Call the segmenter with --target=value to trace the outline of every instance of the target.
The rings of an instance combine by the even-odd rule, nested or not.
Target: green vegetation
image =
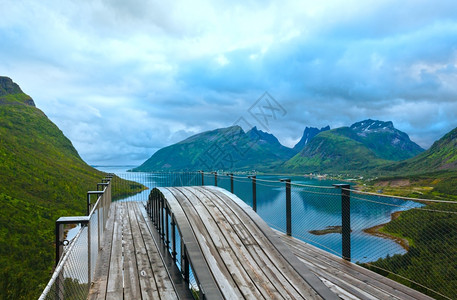
[[[396,174],[417,174],[435,172],[446,170],[457,170],[457,128],[455,128],[433,144],[428,150],[410,159],[397,163],[384,166],[380,170],[387,174],[391,173]]]
[[[0,77],[0,202],[0,216],[0,299],[36,299],[44,288],[50,276],[54,262],[54,234],[55,220],[61,216],[84,215],[86,207],[86,190],[94,189],[104,174],[87,165],[80,157],[71,143],[53,123],[46,117],[44,113],[35,107],[32,99],[21,91],[19,87],[8,78]]]
[[[175,144],[161,149],[139,167],[132,170],[135,171],[164,171],[201,170],[212,171],[216,169],[257,170],[268,171],[294,155],[295,151],[289,148],[282,146],[274,136],[265,133],[254,128],[246,133],[238,125],[226,128],[218,129],[201,133]]]
[[[455,296],[457,289],[457,254],[455,250],[457,246],[457,205],[446,203],[427,204],[426,210],[416,209],[403,212],[398,218],[385,225],[383,231],[411,241],[409,251],[403,255],[396,255],[378,260],[370,264],[364,264],[364,266],[386,276],[434,297],[441,298],[437,294],[420,286],[423,285],[451,298]],[[403,279],[397,275],[411,279],[419,285]]]
[[[323,132],[317,135],[300,153],[296,155],[284,164],[284,170],[289,170],[306,173],[313,172],[321,173],[328,172],[338,172],[354,170],[358,170],[362,171],[373,167],[378,164],[386,162],[379,158],[369,149],[360,142],[346,136],[347,128],[339,128],[332,130]]]

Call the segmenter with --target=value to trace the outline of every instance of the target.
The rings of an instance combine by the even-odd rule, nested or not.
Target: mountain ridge
[[[220,128],[196,134],[179,142],[161,149],[156,152],[141,165],[131,171],[192,170],[238,169],[240,170],[267,169],[293,156],[296,153],[290,148],[283,146],[272,134],[266,133],[254,127],[246,133],[240,126],[231,126],[224,128]]]
[[[321,128],[306,127],[300,141],[292,148],[284,147],[273,134],[264,132],[254,127],[245,133],[240,126],[234,126],[207,131],[192,136],[177,143],[160,149],[141,165],[131,171],[190,170],[213,170],[217,169],[232,170],[256,170],[264,172],[288,171],[301,172],[317,172],[353,170],[361,169],[366,170],[382,165],[386,165],[391,161],[398,161],[413,157],[424,150],[410,140],[407,134],[396,129],[391,121],[381,121],[368,119],[352,124],[351,126],[332,129],[328,126]],[[296,149],[303,144],[303,148],[299,153]]]
[[[410,140],[407,134],[396,129],[390,121],[387,122],[369,119],[357,122],[348,127],[341,127],[323,132],[318,134],[296,155],[288,161],[283,164],[283,170],[291,170],[299,172],[344,172],[353,171],[366,172],[380,165],[388,164],[389,161],[398,161],[412,157],[424,151],[419,146]]]
[[[430,148],[418,155],[407,160],[385,166],[379,170],[389,172],[394,172],[404,174],[408,173],[415,174],[430,172],[457,170],[457,128],[455,128],[447,133],[441,138],[433,143]]]

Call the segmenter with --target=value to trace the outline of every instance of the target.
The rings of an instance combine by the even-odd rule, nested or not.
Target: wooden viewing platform
[[[177,224],[180,236],[185,244],[195,277],[199,279],[204,295],[209,299],[432,299],[418,292],[296,239],[272,230],[251,208],[234,195],[220,188],[208,186],[204,187],[184,187],[160,188],[153,191],[163,197]],[[89,295],[89,299],[194,299],[172,256],[161,240],[161,236],[147,215],[143,202],[113,202],[111,208],[102,250],[98,260],[95,276]]]

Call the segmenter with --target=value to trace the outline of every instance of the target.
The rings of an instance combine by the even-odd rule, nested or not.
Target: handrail
[[[101,180],[106,182],[97,184],[97,191],[87,191],[87,216],[70,216],[60,217],[56,220],[55,227],[55,245],[56,249],[55,256],[55,269],[51,278],[46,287],[41,294],[40,299],[47,299],[51,296],[54,299],[62,299],[64,296],[64,290],[66,287],[66,276],[77,281],[73,285],[83,289],[83,293],[86,297],[88,294],[93,271],[93,259],[97,258],[92,256],[92,251],[91,246],[92,242],[91,231],[91,226],[96,226],[97,229],[96,236],[98,244],[98,248],[95,254],[98,257],[98,252],[101,248],[101,238],[104,233],[105,228],[111,201],[111,180],[113,176],[110,175]],[[83,283],[86,278],[75,278],[67,274],[71,270],[72,266],[66,266],[70,256],[76,255],[74,250],[76,242],[80,244],[80,237],[83,231],[87,231],[87,243],[82,246],[87,248],[87,283],[86,288]],[[81,228],[71,243],[64,239],[64,224],[80,224]],[[96,202],[91,209],[90,194],[98,195]],[[55,295],[48,295],[54,287]],[[69,245],[69,248],[64,251],[64,246]],[[102,191],[98,190],[100,186],[104,187]],[[81,257],[77,257],[78,264]],[[81,271],[77,273],[81,276]]]
[[[57,280],[63,269],[63,267],[68,259],[69,256],[68,253],[72,252],[76,241],[78,240],[81,234],[81,231],[78,231],[77,235],[73,238],[73,241],[70,245],[68,249],[62,257],[60,262],[57,265],[57,267],[53,273],[52,277],[51,278],[40,296],[38,300],[44,300],[46,296],[50,291],[55,281]]]

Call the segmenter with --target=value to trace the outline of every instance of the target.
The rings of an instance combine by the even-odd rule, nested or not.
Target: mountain
[[[219,169],[230,170],[234,169],[241,170],[247,170],[258,169],[267,170],[292,157],[296,152],[280,144],[277,138],[254,127],[246,133],[238,126],[233,126],[204,132],[190,137],[180,142],[161,149],[156,152],[146,161],[138,167],[131,171],[190,170],[215,170]]]
[[[302,136],[302,137],[299,141],[293,148],[297,153],[301,151],[315,136],[321,132],[330,130],[330,126],[327,126],[320,129],[313,127],[306,127]]]
[[[413,157],[424,150],[410,140],[407,134],[394,128],[392,122],[383,122],[370,119],[355,123],[349,127],[343,127],[322,132],[318,134],[296,155],[288,161],[283,164],[282,169],[303,172],[345,172],[350,171],[365,172],[378,166],[386,164],[390,161],[396,161]]]
[[[263,149],[273,153],[279,158],[290,158],[299,152],[293,149],[283,146],[276,137],[272,134],[261,131],[263,130],[258,130],[256,126],[249,130],[246,134],[250,137],[252,141]]]
[[[404,161],[386,166],[380,170],[387,171],[393,171],[400,174],[425,173],[440,171],[457,171],[457,128],[455,128],[433,144],[428,150],[414,157]]]
[[[301,172],[316,172],[320,173],[327,172],[346,172],[356,170],[361,171],[385,162],[376,156],[375,153],[360,142],[347,136],[351,134],[349,127],[343,127],[320,133],[316,136],[304,147],[302,151],[286,162],[283,166],[286,171]]]
[[[68,215],[83,215],[85,211],[85,195],[105,174],[88,166],[80,157],[70,141],[63,134],[56,125],[51,122],[42,111],[36,107],[32,98],[22,92],[21,88],[9,78],[0,76],[0,204],[1,208],[0,213],[0,299],[37,299],[49,278],[54,261],[54,235],[55,221],[58,217]]]
[[[393,123],[389,121],[388,122],[378,121],[369,119],[364,121],[358,122],[350,126],[351,131],[356,134],[350,137],[362,143],[376,154],[377,157],[389,160],[399,161],[413,157],[424,151],[420,146],[410,140],[409,136],[405,133],[394,128]]]

